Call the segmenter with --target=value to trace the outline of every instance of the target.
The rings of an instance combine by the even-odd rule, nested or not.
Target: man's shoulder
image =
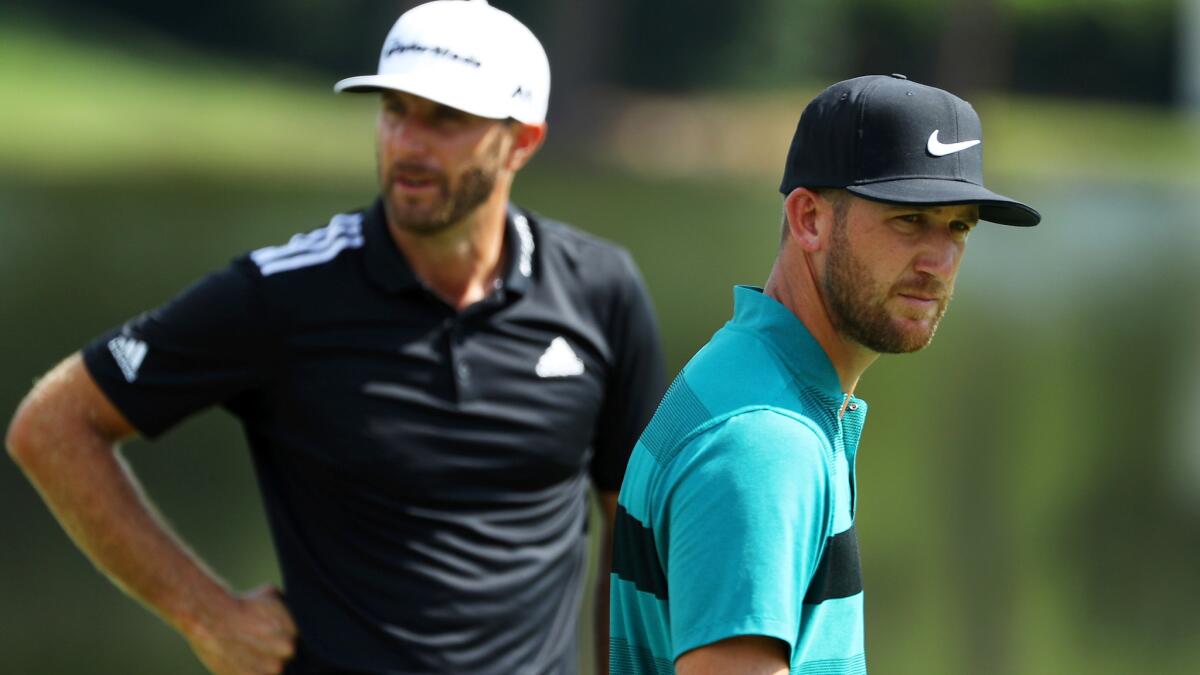
[[[757,336],[733,329],[726,324],[685,365],[681,377],[697,398],[711,411],[722,412],[758,405],[765,405],[792,413],[804,418],[821,421],[824,406],[806,394],[810,388],[782,363],[775,353]]]
[[[683,444],[698,447],[717,445],[725,451],[741,454],[776,454],[782,452],[790,456],[799,451],[828,449],[830,445],[828,436],[821,426],[811,417],[802,412],[770,404],[754,404],[723,412],[710,418],[707,422],[696,429]]]
[[[517,207],[516,211],[529,220],[547,254],[556,258],[564,258],[573,265],[583,262],[591,269],[611,269],[624,273],[633,262],[627,249],[616,243],[581,229],[577,226],[549,217],[528,209]]]
[[[804,407],[795,404],[795,398],[774,390],[781,384],[761,381],[756,395],[729,395],[728,389],[733,383],[726,378],[727,387],[713,387],[694,383],[696,369],[690,363],[671,385],[640,439],[641,443],[661,463],[667,463],[689,448],[693,452],[714,444],[747,452],[756,452],[765,448],[805,446],[822,449],[830,448],[829,437],[824,428]],[[725,371],[728,375],[729,364],[725,364]]]
[[[727,438],[754,438],[759,426],[764,434],[793,434],[799,437],[815,439],[819,445],[829,446],[831,435],[828,405],[807,393],[804,383],[797,380],[760,341],[739,332],[722,329],[691,358],[670,386],[653,418],[643,433],[643,440],[660,455],[676,453],[681,445],[697,437],[700,430],[719,432]]]
[[[220,297],[222,307],[241,306],[275,323],[297,316],[311,315],[316,308],[344,308],[348,298],[360,299],[366,296],[351,290],[359,287],[363,266],[358,258],[363,246],[363,211],[334,214],[324,225],[297,233],[281,241],[238,254],[226,265],[213,271],[193,284],[184,294]]]
[[[364,226],[365,212],[360,210],[334,214],[327,223],[314,229],[294,234],[285,242],[261,247],[253,250],[236,260],[263,279],[290,274],[288,281],[295,281],[295,276],[327,271],[331,264],[347,253],[356,251],[364,246]]]
[[[622,496],[631,512],[652,520],[671,499],[686,493],[705,493],[711,496],[745,489],[791,497],[804,492],[824,492],[834,471],[833,453],[828,438],[813,421],[793,411],[767,405],[761,405],[723,412],[690,429],[682,429],[675,439],[651,422],[640,440],[630,463]]]

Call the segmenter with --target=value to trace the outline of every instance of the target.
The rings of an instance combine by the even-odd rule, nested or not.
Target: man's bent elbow
[[[111,445],[132,433],[132,428],[102,395],[86,370],[78,353],[66,359],[37,382],[19,406],[9,424],[5,441],[8,455],[28,473],[34,470],[49,457],[51,450],[69,450],[98,443]]]
[[[11,420],[6,433],[5,442],[6,449],[9,456],[12,460],[18,464],[22,464],[22,449],[24,446],[19,431],[19,415],[14,415],[13,419]]]
[[[28,471],[38,458],[39,438],[44,438],[43,424],[39,419],[45,414],[39,409],[43,404],[37,395],[36,385],[18,407],[9,423],[5,439],[5,443],[8,454],[17,465]]]

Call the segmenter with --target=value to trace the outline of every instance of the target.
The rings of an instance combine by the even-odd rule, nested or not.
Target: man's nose
[[[926,237],[915,264],[916,271],[929,274],[947,283],[951,283],[955,277],[963,251],[963,244],[944,233],[931,232]]]
[[[419,152],[428,149],[428,129],[418,120],[409,119],[395,123],[387,132],[387,141],[395,150],[407,152]]]

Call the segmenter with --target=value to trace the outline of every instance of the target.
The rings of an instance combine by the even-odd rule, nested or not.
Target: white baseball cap
[[[509,14],[491,6],[484,0],[435,0],[413,8],[399,17],[387,36],[382,49],[377,74],[346,78],[333,85],[336,92],[371,92],[388,89],[406,92],[482,117],[497,119],[512,118],[528,124],[539,124],[545,121],[549,95],[550,75],[548,60],[542,45],[529,29]]]

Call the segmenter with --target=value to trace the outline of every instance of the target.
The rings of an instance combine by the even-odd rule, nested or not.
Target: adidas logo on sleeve
[[[146,342],[125,335],[112,338],[107,344],[108,348],[114,359],[127,381],[131,383],[137,379],[138,372],[147,353],[148,349]]]

